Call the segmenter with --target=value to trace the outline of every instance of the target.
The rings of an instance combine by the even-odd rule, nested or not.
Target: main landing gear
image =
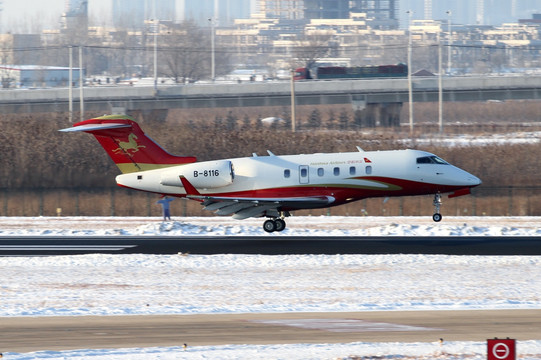
[[[442,216],[440,213],[440,209],[442,202],[441,198],[441,194],[437,193],[436,193],[434,197],[433,204],[435,208],[435,212],[432,217],[435,222],[439,222],[442,220]]]
[[[277,219],[270,219],[265,221],[263,225],[263,228],[266,232],[270,233],[276,231],[281,232],[279,231],[283,231],[286,227],[286,223],[283,219],[279,218],[275,218]]]
[[[276,211],[270,214],[269,213],[265,214],[271,219],[265,221],[263,224],[263,228],[265,232],[271,233],[275,231],[282,232],[286,227],[286,223],[283,218],[290,216],[290,213],[287,211],[282,211],[278,212]]]

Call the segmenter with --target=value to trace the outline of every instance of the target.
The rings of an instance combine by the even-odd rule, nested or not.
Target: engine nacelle
[[[216,188],[226,186],[232,184],[234,177],[233,167],[231,161],[225,160],[220,160],[218,161],[209,161],[197,163],[192,163],[180,166],[170,170],[164,170],[161,176],[161,184],[168,186],[183,186],[180,180],[180,176],[184,176],[195,188]]]

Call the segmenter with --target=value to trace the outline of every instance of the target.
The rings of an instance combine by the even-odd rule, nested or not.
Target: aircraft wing
[[[212,196],[200,194],[198,190],[183,176],[179,177],[187,193],[186,197],[201,202],[205,210],[215,211],[219,215],[231,215],[236,219],[245,219],[251,217],[259,217],[270,211],[275,212],[277,217],[282,208],[302,209],[322,207],[334,202],[334,198],[330,196],[298,197],[280,198],[253,198]]]
[[[265,212],[272,211],[280,212],[282,208],[297,208],[301,209],[308,208],[314,208],[327,205],[333,202],[335,199],[329,196],[315,197],[268,198],[246,198],[220,197],[200,195],[187,195],[187,198],[201,201],[205,210],[214,211],[219,215],[230,215],[239,220],[251,217],[261,217]]]

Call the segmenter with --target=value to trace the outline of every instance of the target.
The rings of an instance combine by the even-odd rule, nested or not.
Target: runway
[[[0,256],[23,256],[68,255],[98,253],[127,254],[139,253],[148,254],[173,254],[184,253],[209,255],[226,253],[235,254],[288,255],[305,254],[434,254],[457,255],[541,255],[541,237],[537,236],[356,236],[352,237],[320,236],[186,236],[179,237],[166,236],[4,236],[0,238]]]
[[[2,318],[0,325],[0,349],[4,352],[28,352],[44,350],[127,348],[165,346],[180,346],[185,343],[189,346],[236,344],[340,343],[365,341],[370,342],[438,342],[441,337],[446,341],[484,341],[489,338],[514,338],[518,340],[541,339],[541,329],[537,321],[541,316],[541,310],[482,310],[478,311],[433,311],[321,313],[228,314],[194,315],[71,317],[42,317]]]

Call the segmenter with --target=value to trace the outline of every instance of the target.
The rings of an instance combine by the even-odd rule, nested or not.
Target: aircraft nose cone
[[[468,184],[468,186],[474,187],[479,185],[483,182],[480,179],[475,176],[471,174],[468,174],[467,178],[466,176],[466,181]]]

